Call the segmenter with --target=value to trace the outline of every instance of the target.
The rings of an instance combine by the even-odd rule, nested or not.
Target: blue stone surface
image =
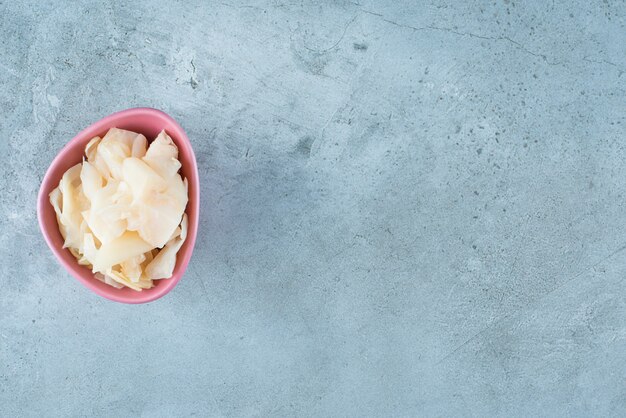
[[[0,260],[0,416],[136,416],[147,417],[198,416],[373,416],[625,416],[626,408],[626,6],[623,1],[379,1],[305,2],[277,1],[225,2],[140,0],[107,2],[2,1],[0,7]],[[114,111],[137,106],[157,107],[174,116],[186,130],[196,151],[202,185],[201,220],[194,256],[181,283],[163,299],[140,307],[117,304],[94,295],[66,273],[43,242],[36,220],[36,196],[43,174],[58,151],[79,130]]]

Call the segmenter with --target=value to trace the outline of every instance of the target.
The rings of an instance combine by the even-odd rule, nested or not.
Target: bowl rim
[[[140,304],[155,301],[171,291],[178,283],[184,274],[192,255],[196,240],[199,221],[200,205],[199,176],[195,154],[191,143],[186,133],[176,120],[163,111],[148,107],[137,107],[119,111],[104,117],[89,125],[80,131],[59,150],[46,171],[42,179],[37,198],[37,214],[39,226],[45,241],[59,263],[76,279],[90,290],[100,296],[112,301],[128,304]],[[190,187],[189,197],[185,212],[195,211],[196,217],[195,222],[189,226],[185,251],[179,254],[176,262],[181,268],[179,272],[168,279],[163,279],[164,284],[142,292],[128,293],[118,293],[105,291],[95,285],[93,277],[86,278],[83,267],[77,263],[67,263],[60,254],[68,249],[58,248],[53,244],[51,228],[44,219],[43,215],[46,210],[52,210],[48,196],[50,187],[50,183],[55,184],[51,177],[56,168],[63,163],[63,158],[74,142],[81,141],[92,131],[102,131],[114,126],[114,122],[122,117],[135,116],[141,115],[162,119],[173,125],[176,131],[176,137],[189,151],[189,161],[186,162],[187,168],[195,177],[187,180],[191,183],[195,180],[194,187]],[[112,287],[111,290],[118,290]],[[50,205],[49,209],[45,205]]]

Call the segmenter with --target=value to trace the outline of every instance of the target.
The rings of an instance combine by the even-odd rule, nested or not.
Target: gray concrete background
[[[0,2],[1,217],[0,270],[0,416],[25,416],[622,416],[626,415],[626,35],[625,1],[345,2],[315,4],[275,1],[217,3],[140,1],[126,2]],[[57,152],[79,129],[116,110],[148,105],[171,113],[187,131],[197,153],[202,183],[200,236],[187,274],[174,291],[155,303],[132,307],[105,301],[85,289],[60,267],[39,234],[34,207],[43,173]]]

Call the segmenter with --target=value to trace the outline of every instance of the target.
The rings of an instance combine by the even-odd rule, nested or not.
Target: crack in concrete
[[[585,55],[582,59],[583,61],[595,64],[601,64],[599,65],[606,64],[614,67],[618,70],[620,78],[625,71],[625,70],[621,68],[621,67],[614,63],[605,59],[599,60],[594,60],[588,58],[590,57],[586,56]]]
[[[343,40],[350,25],[356,20],[357,16],[358,15],[354,15],[352,19],[346,24],[343,30],[342,34],[338,40],[330,47],[322,50],[318,50],[310,48],[305,45],[303,45],[305,49],[306,49],[316,54],[323,54],[332,50],[339,45],[339,43]]]
[[[393,25],[399,27],[413,30],[413,31],[436,30],[451,33],[460,36],[466,36],[479,39],[498,41],[505,41],[513,45],[518,49],[533,56],[540,58],[549,65],[563,65],[563,62],[554,62],[549,60],[546,55],[537,53],[530,50],[522,44],[514,40],[507,36],[494,37],[490,36],[482,35],[470,32],[461,32],[452,28],[441,27],[429,25],[421,27],[403,24],[392,20],[387,19],[381,14],[363,9],[359,9],[364,13],[373,15],[381,18],[385,22]]]
[[[534,52],[521,43],[507,36],[489,36],[468,32],[461,32],[453,28],[440,27],[429,25],[421,27],[414,26],[401,23],[385,18],[383,14],[368,10],[359,8],[361,12],[378,17],[385,22],[398,27],[408,29],[415,31],[434,30],[448,32],[460,36],[465,36],[479,39],[495,41],[504,41],[514,46],[519,50],[530,55],[541,59],[547,64],[552,66],[565,65],[567,62],[550,60],[545,54]],[[599,64],[608,64],[618,69],[620,77],[624,72],[624,70],[614,63],[604,59],[600,61],[587,59],[589,58],[584,56],[583,61]],[[352,2],[352,4],[359,6],[358,3]]]

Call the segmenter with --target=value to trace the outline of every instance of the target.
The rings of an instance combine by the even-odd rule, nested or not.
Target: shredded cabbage
[[[64,244],[77,259],[80,264],[91,268],[96,279],[117,288],[128,287],[137,291],[154,287],[153,280],[171,278],[176,262],[176,256],[187,236],[188,220],[184,212],[188,199],[188,183],[178,172],[181,166],[178,157],[178,149],[166,132],[162,131],[149,146],[144,135],[112,127],[103,138],[95,137],[87,144],[85,151],[86,160],[66,171],[57,187],[49,195],[51,204],[54,208]]]

